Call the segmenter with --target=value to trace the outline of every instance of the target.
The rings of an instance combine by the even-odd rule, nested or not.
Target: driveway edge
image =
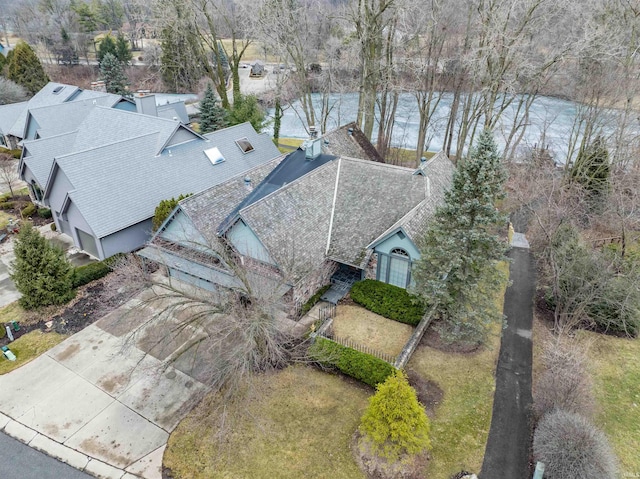
[[[58,442],[1,413],[0,414],[0,430],[9,436],[66,464],[74,468],[98,478],[105,479],[132,479],[141,477],[103,462]]]

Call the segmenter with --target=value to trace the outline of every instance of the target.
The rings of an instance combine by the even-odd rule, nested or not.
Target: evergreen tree
[[[496,202],[503,197],[506,174],[491,133],[485,130],[480,136],[476,146],[458,167],[454,174],[452,188],[446,193],[444,205],[437,210],[432,221],[419,244],[421,256],[413,268],[414,293],[420,296],[424,302],[435,307],[441,320],[440,333],[445,339],[478,342],[485,341],[491,324],[502,315],[495,309],[494,296],[504,277],[496,268],[496,263],[505,258],[506,244],[496,235],[496,229],[506,223],[506,219],[495,207]]]
[[[107,92],[124,96],[130,96],[130,93],[127,88],[129,84],[129,82],[123,70],[122,65],[114,55],[108,52],[103,58],[100,68],[100,75],[105,84]]]
[[[129,44],[122,32],[119,32],[116,41],[116,56],[119,61],[125,64],[129,64],[133,57]]]
[[[101,66],[105,55],[110,54],[117,58],[118,58],[118,53],[116,43],[111,35],[106,35],[102,40],[99,45],[97,53],[98,62]]]
[[[592,196],[605,195],[609,188],[610,165],[609,158],[609,154],[604,141],[599,135],[590,145],[580,151],[570,171],[571,177],[582,184]]]
[[[20,305],[26,309],[33,309],[45,306],[66,303],[74,297],[75,293],[72,288],[73,268],[66,259],[63,251],[53,246],[28,222],[22,225],[14,247],[15,259],[12,263],[13,272],[11,277],[22,296],[19,300]]]
[[[36,93],[40,90],[50,81],[40,61],[32,48],[26,42],[19,42],[15,48],[9,60],[7,77],[14,82],[22,86],[32,95]]]
[[[171,199],[166,200],[162,200],[156,208],[154,212],[154,216],[152,220],[152,225],[153,231],[157,230],[176,207],[180,201],[193,195],[190,193],[188,194],[181,194],[177,199],[172,197]]]
[[[429,437],[430,423],[423,406],[418,401],[416,392],[409,384],[405,373],[398,370],[377,386],[375,395],[370,398],[368,407],[361,420],[360,430],[364,438],[372,447],[377,454],[393,461],[397,460],[404,454],[412,455],[430,449],[430,441]]]
[[[0,54],[0,76],[4,76],[4,68],[7,62],[7,61],[6,57],[2,54]]]
[[[227,116],[227,112],[225,109],[218,105],[213,89],[210,83],[208,83],[203,99],[200,103],[200,132],[204,134],[224,128],[228,125]]]
[[[266,117],[265,112],[259,104],[256,96],[252,95],[241,95],[234,99],[233,107],[229,113],[229,124],[234,125],[246,122],[250,122],[257,132],[261,132],[266,125]]]

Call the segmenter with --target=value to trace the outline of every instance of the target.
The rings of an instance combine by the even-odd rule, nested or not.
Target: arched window
[[[401,248],[393,248],[389,254],[378,253],[378,280],[400,287],[406,288],[410,282],[411,262],[411,258],[408,252]]]

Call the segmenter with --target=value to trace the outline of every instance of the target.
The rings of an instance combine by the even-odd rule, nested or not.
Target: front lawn
[[[479,352],[468,354],[445,352],[426,346],[420,346],[409,361],[408,368],[416,371],[425,379],[435,382],[443,391],[444,395],[442,401],[431,420],[431,440],[433,447],[430,460],[425,477],[446,478],[463,469],[478,473],[481,467],[490,426],[495,385],[494,373],[500,348],[500,326],[496,325],[490,341],[490,347]]]
[[[350,446],[352,435],[358,426],[369,397],[373,392],[370,388],[340,376],[324,373],[308,366],[298,365],[276,373],[256,377],[252,386],[255,396],[252,400],[225,404],[230,421],[222,446],[214,438],[219,423],[215,420],[220,413],[220,397],[214,394],[210,395],[183,420],[170,437],[164,457],[164,465],[171,469],[176,479],[248,478],[311,479],[358,479],[364,476],[352,457]]]
[[[443,398],[431,419],[431,440],[433,447],[425,476],[431,478],[447,478],[463,469],[476,473],[480,471],[490,428],[495,387],[495,370],[499,354],[502,324],[497,322],[493,327],[486,347],[478,352],[470,353],[447,352],[422,345],[417,349],[408,364],[408,369],[413,369],[425,379],[435,382],[443,390]],[[495,303],[497,311],[503,311],[504,295],[506,290],[509,268],[508,262],[501,262],[498,267],[505,275],[504,285],[496,294]]]
[[[0,375],[5,374],[23,365],[52,348],[68,337],[54,332],[44,333],[38,329],[22,336],[8,345],[11,350],[17,357],[17,361],[10,361],[0,355]]]
[[[336,312],[336,316],[333,321],[333,329],[336,336],[350,339],[359,344],[368,346],[377,351],[391,355],[396,356],[400,353],[413,332],[414,328],[409,325],[390,320],[356,305],[338,305]]]

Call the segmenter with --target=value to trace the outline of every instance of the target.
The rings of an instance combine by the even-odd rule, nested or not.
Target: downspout
[[[336,177],[332,207],[330,219],[329,229],[326,248],[325,255],[328,255],[330,245],[334,215],[338,189],[340,172],[341,166],[341,157],[338,160],[338,167]]]

